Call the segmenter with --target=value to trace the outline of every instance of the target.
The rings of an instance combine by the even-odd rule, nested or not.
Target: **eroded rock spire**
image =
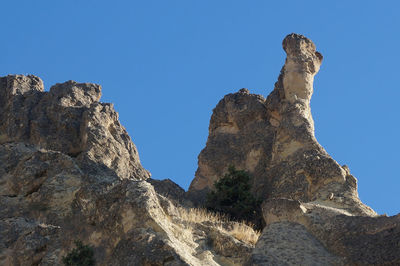
[[[303,100],[310,101],[313,90],[313,83],[314,77],[317,73],[319,71],[323,56],[317,51],[313,42],[302,35],[292,33],[283,40],[283,48],[287,54],[285,65],[283,71],[283,86],[285,98],[290,101],[293,102],[297,100]]]
[[[320,68],[323,56],[316,50],[314,43],[302,35],[291,33],[283,41],[283,48],[287,55],[274,89],[266,99],[261,96],[242,92],[226,95],[215,108],[210,122],[209,135],[206,146],[199,155],[198,169],[189,189],[189,194],[201,201],[205,193],[213,187],[213,183],[226,172],[229,165],[233,165],[237,168],[247,170],[253,177],[253,191],[263,199],[276,198],[286,198],[298,200],[305,202],[322,202],[326,205],[343,209],[351,213],[362,215],[376,215],[373,210],[361,203],[358,197],[356,180],[350,173],[349,168],[340,166],[319,144],[314,135],[314,124],[311,114],[310,102],[313,91],[313,80]]]
[[[313,86],[314,76],[319,72],[323,57],[321,53],[317,52],[314,43],[303,35],[293,33],[286,36],[282,43],[283,48],[287,55],[285,62],[277,81],[274,90],[269,96],[267,100],[267,106],[272,117],[270,121],[273,126],[278,126],[282,119],[282,113],[289,112],[296,112],[293,117],[292,121],[285,121],[297,128],[301,123],[312,137],[314,134],[314,123],[311,114],[310,101],[314,90]]]

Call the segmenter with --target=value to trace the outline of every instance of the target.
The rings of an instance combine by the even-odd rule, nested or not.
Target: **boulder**
[[[400,214],[392,217],[380,216],[364,216],[354,215],[344,210],[330,207],[323,204],[313,203],[302,203],[298,200],[286,199],[270,199],[263,203],[263,214],[267,225],[257,243],[250,260],[252,265],[375,265],[400,265]]]

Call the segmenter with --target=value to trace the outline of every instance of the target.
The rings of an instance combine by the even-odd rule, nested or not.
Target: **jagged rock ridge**
[[[168,199],[155,191],[149,180],[150,173],[141,166],[137,151],[126,131],[119,123],[117,114],[111,104],[99,102],[101,90],[100,85],[70,81],[51,87],[49,92],[44,92],[42,80],[34,76],[11,75],[0,78],[0,261],[2,265],[60,265],[62,257],[72,250],[74,240],[78,239],[93,246],[97,265],[241,265],[250,254],[253,244],[234,237],[229,233],[236,224],[228,222],[207,222],[184,219],[185,208],[176,206]],[[171,183],[172,190],[177,188]]]
[[[75,158],[81,167],[86,167],[89,162],[95,162],[106,169],[112,169],[120,178],[146,179],[151,175],[141,166],[136,148],[126,131],[119,123],[118,115],[113,108],[112,104],[100,103],[101,89],[99,85],[86,83],[80,84],[72,81],[52,86],[49,92],[44,92],[43,83],[38,77],[17,75],[1,78],[0,83],[0,137],[0,144],[21,142],[39,146],[44,149],[58,151]]]

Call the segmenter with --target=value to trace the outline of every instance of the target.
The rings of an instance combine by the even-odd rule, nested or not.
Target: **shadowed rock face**
[[[283,48],[287,54],[287,58],[276,83],[274,89],[266,99],[258,95],[250,94],[245,88],[236,93],[227,95],[219,102],[212,115],[209,128],[209,135],[206,146],[199,155],[198,169],[189,189],[189,194],[196,195],[201,200],[205,192],[212,188],[214,182],[225,173],[229,165],[233,165],[237,168],[247,170],[253,177],[253,191],[264,199],[281,197],[301,200],[306,202],[315,201],[324,202],[328,205],[346,209],[353,213],[363,215],[375,215],[374,211],[360,202],[357,191],[357,181],[350,173],[347,167],[342,167],[326,153],[316,140],[314,134],[314,123],[311,115],[310,102],[313,91],[313,79],[319,70],[322,60],[322,55],[316,51],[315,45],[306,37],[296,34],[290,34],[283,41]]]
[[[209,127],[209,135],[206,147],[200,154],[198,158],[198,162],[199,166],[196,172],[196,176],[190,185],[189,192],[190,196],[200,202],[204,199],[204,195],[217,179],[227,172],[229,166],[233,165],[238,169],[245,169],[251,172],[255,176],[263,176],[268,163],[271,159],[271,152],[274,135],[274,131],[269,123],[266,119],[268,110],[265,105],[265,98],[259,95],[250,94],[248,90],[242,89],[238,93],[226,95],[218,104],[214,110]]]

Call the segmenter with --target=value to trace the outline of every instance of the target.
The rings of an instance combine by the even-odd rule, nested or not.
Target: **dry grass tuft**
[[[178,207],[179,218],[184,221],[192,223],[197,223],[210,222],[216,224],[219,229],[239,240],[254,245],[257,241],[261,233],[260,231],[252,229],[252,225],[242,222],[234,222],[229,220],[228,217],[217,213],[211,212],[205,209],[193,208],[185,209],[187,208]]]
[[[206,209],[195,208],[191,208],[185,209],[187,208],[178,207],[178,211],[181,219],[188,222],[201,223],[207,221],[214,223],[221,223],[229,221],[226,217],[220,214],[207,211]]]
[[[251,226],[249,226],[243,223],[235,223],[232,229],[229,233],[234,237],[239,240],[255,245],[257,241],[261,234],[262,233],[258,230],[254,230]]]

